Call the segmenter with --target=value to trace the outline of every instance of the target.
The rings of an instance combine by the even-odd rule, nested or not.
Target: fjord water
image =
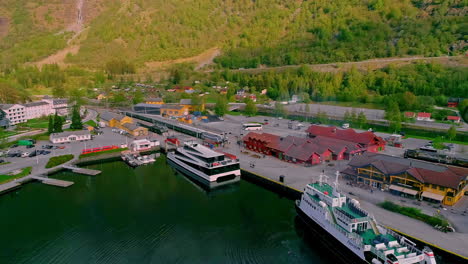
[[[0,221],[2,229],[0,239],[0,263],[196,263],[335,263],[327,257],[330,253],[319,249],[318,244],[313,238],[304,239],[302,229],[297,223],[294,202],[246,181],[211,192],[206,192],[180,174],[175,174],[162,157],[154,165],[132,169],[120,161],[90,166],[103,171],[101,175],[93,177],[64,172],[57,174],[52,177],[74,181],[74,185],[65,189],[34,183],[28,184],[18,191],[0,197]]]

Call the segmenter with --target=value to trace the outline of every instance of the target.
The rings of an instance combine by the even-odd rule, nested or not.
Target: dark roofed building
[[[441,202],[447,205],[454,205],[463,195],[468,189],[467,185],[468,181],[468,168],[446,166],[425,162],[380,154],[367,152],[360,156],[355,157],[349,162],[349,167],[342,172],[354,181],[372,186],[378,188],[387,189],[396,194],[410,196],[420,199],[431,201]]]
[[[133,110],[138,113],[150,114],[159,115],[161,114],[161,108],[162,106],[163,105],[159,104],[140,103],[133,106]]]

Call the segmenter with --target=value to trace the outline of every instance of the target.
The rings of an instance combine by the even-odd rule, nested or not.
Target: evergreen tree
[[[255,116],[258,110],[256,104],[255,106],[255,102],[249,98],[246,101],[245,114],[249,116]]]
[[[311,104],[307,103],[305,105],[306,118],[306,122],[308,122],[308,118],[310,113],[310,105]]]
[[[54,118],[54,133],[64,132],[63,131],[63,121],[62,117],[58,116],[56,112]]]
[[[227,113],[228,109],[228,107],[227,100],[225,96],[219,96],[217,101],[215,105],[215,113],[219,116],[223,116]]]
[[[360,112],[357,118],[357,122],[359,126],[359,128],[362,128],[367,122],[367,118],[365,114],[363,113],[365,112]]]
[[[449,129],[447,133],[447,136],[449,140],[451,140],[455,139],[457,134],[456,127],[452,125]]]
[[[279,116],[283,117],[286,113],[284,106],[282,103],[277,101],[276,103],[275,101],[275,113],[278,117]]]
[[[72,116],[72,122],[70,126],[71,129],[82,129],[83,127],[83,126],[80,114],[80,106],[79,106],[75,104],[73,107]]]
[[[54,125],[54,119],[52,115],[49,115],[48,118],[49,118],[48,123],[48,134],[50,134],[54,133],[55,128]]]
[[[344,121],[349,123],[352,122],[352,116],[351,114],[347,109],[344,115]]]

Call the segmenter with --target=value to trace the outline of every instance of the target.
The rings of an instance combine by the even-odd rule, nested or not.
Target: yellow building
[[[176,104],[166,104],[161,107],[161,114],[162,116],[173,117],[178,117],[186,115],[189,113],[189,110],[187,106]]]
[[[187,107],[188,111],[191,112],[195,111],[195,110],[197,107],[197,105],[194,105],[192,99],[181,99],[179,104],[183,106]],[[205,105],[202,101],[201,103],[198,110],[197,111],[204,111],[205,109]]]
[[[148,134],[148,129],[144,127],[141,127],[135,124],[127,123],[120,128],[125,131],[131,135],[136,137],[139,136],[147,136]]]
[[[468,169],[464,168],[448,166],[444,166],[436,164],[373,153],[365,153],[360,156],[356,156],[350,161],[349,166],[343,173],[357,182],[366,184],[376,188],[388,190],[393,193],[399,195],[412,197],[421,200],[445,204],[450,206],[456,204],[468,189]]]
[[[156,104],[160,105],[164,104],[164,102],[162,98],[149,98],[145,100],[145,103],[148,104]]]
[[[101,119],[106,125],[106,126],[116,128],[121,128],[124,124],[129,123],[133,123],[133,119],[127,116],[122,115],[114,113],[109,112],[105,112],[100,115]]]

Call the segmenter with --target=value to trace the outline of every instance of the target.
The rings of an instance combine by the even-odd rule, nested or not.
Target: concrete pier
[[[11,191],[15,189],[20,188],[21,184],[14,181],[13,181],[0,185],[0,194],[3,193]]]

